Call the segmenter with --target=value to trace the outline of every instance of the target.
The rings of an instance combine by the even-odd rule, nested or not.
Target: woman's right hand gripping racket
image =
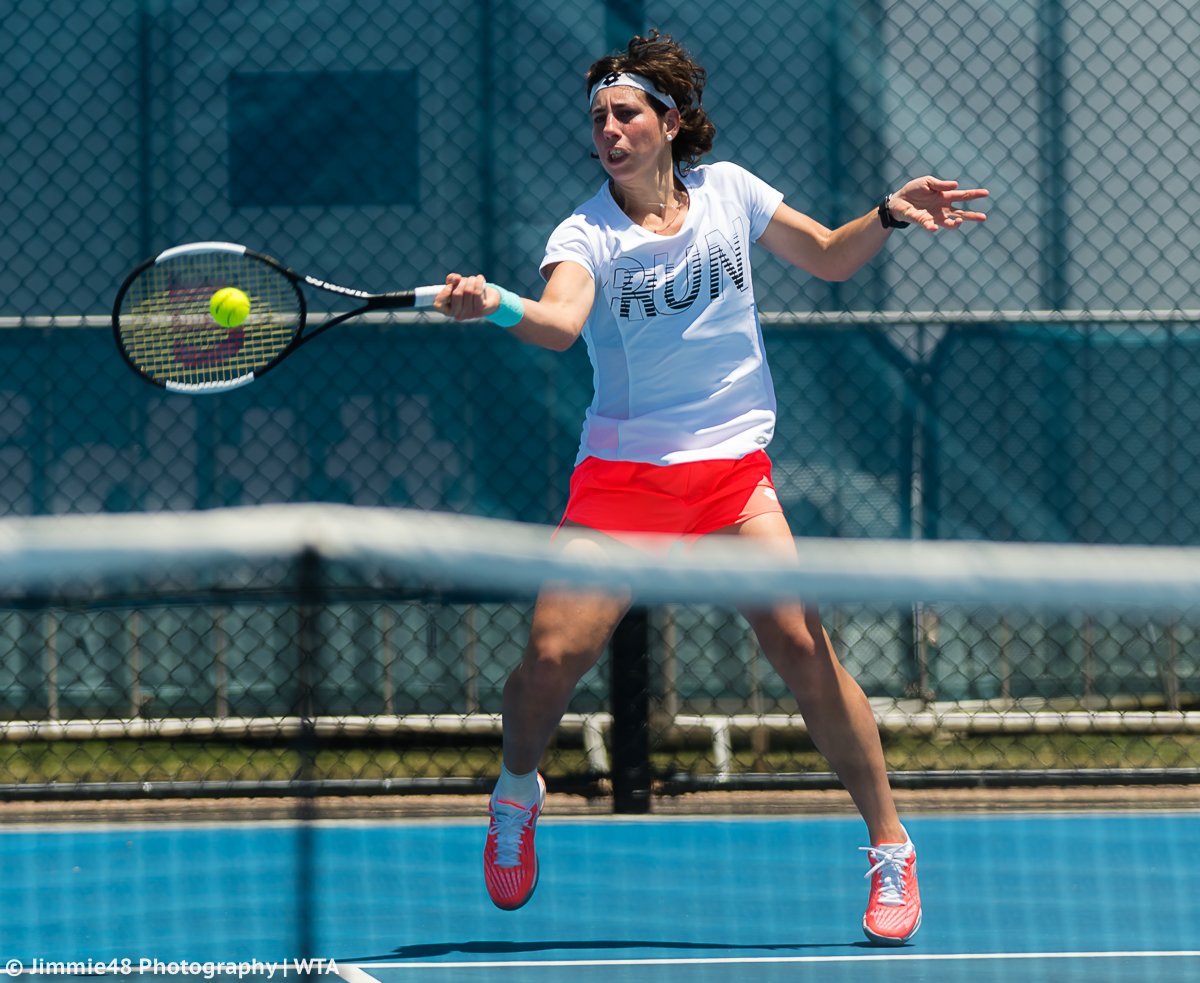
[[[431,285],[393,293],[373,294],[336,285],[292,271],[275,260],[233,243],[201,242],[171,248],[140,265],[126,279],[117,294],[112,315],[115,340],[128,365],[143,378],[170,391],[185,393],[218,393],[236,388],[259,378],[308,341],[332,327],[364,312],[431,307],[444,285]],[[358,307],[331,317],[309,330],[304,286],[358,301]]]

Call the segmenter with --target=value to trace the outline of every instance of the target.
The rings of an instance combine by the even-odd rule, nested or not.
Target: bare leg
[[[545,591],[539,596],[534,612],[529,641],[522,661],[506,682],[503,697],[503,757],[506,768],[516,775],[536,770],[581,677],[599,660],[612,634],[627,609],[629,600],[600,594]],[[601,547],[594,541],[582,538],[566,541],[564,551],[595,551]]]
[[[903,842],[905,838],[891,792],[877,725],[865,693],[839,662],[815,608],[792,604],[767,609],[743,611],[767,656],[797,700],[812,739],[845,786],[866,822],[872,843]],[[794,540],[783,514],[769,512],[723,532],[762,539],[770,548],[795,556]]]

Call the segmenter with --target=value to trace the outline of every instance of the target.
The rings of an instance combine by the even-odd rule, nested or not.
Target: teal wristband
[[[504,328],[511,328],[518,324],[524,317],[524,303],[520,296],[496,284],[488,283],[487,286],[497,291],[500,301],[498,309],[491,314],[486,316],[486,319]]]

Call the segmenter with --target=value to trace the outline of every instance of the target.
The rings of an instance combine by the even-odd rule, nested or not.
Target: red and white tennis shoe
[[[545,783],[539,773],[538,777],[539,795],[537,802],[524,807],[519,804],[493,798],[489,805],[490,823],[485,845],[484,858],[485,881],[489,895],[494,904],[503,910],[516,910],[528,902],[532,896],[538,882],[538,862],[534,844],[535,826],[544,806],[546,794]]]
[[[863,921],[863,928],[868,939],[879,945],[900,945],[910,940],[921,926],[921,907],[916,872],[916,854],[914,844],[909,840],[902,844],[883,844],[859,849],[867,851],[871,866],[865,876],[871,879],[869,901]]]

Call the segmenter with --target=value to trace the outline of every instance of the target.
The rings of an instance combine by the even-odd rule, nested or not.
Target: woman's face
[[[658,169],[664,162],[670,164],[670,144],[666,136],[678,122],[671,118],[679,114],[670,111],[662,119],[651,106],[644,91],[625,86],[613,86],[599,91],[592,105],[591,112],[593,141],[603,169],[616,181],[626,181],[650,169]]]

